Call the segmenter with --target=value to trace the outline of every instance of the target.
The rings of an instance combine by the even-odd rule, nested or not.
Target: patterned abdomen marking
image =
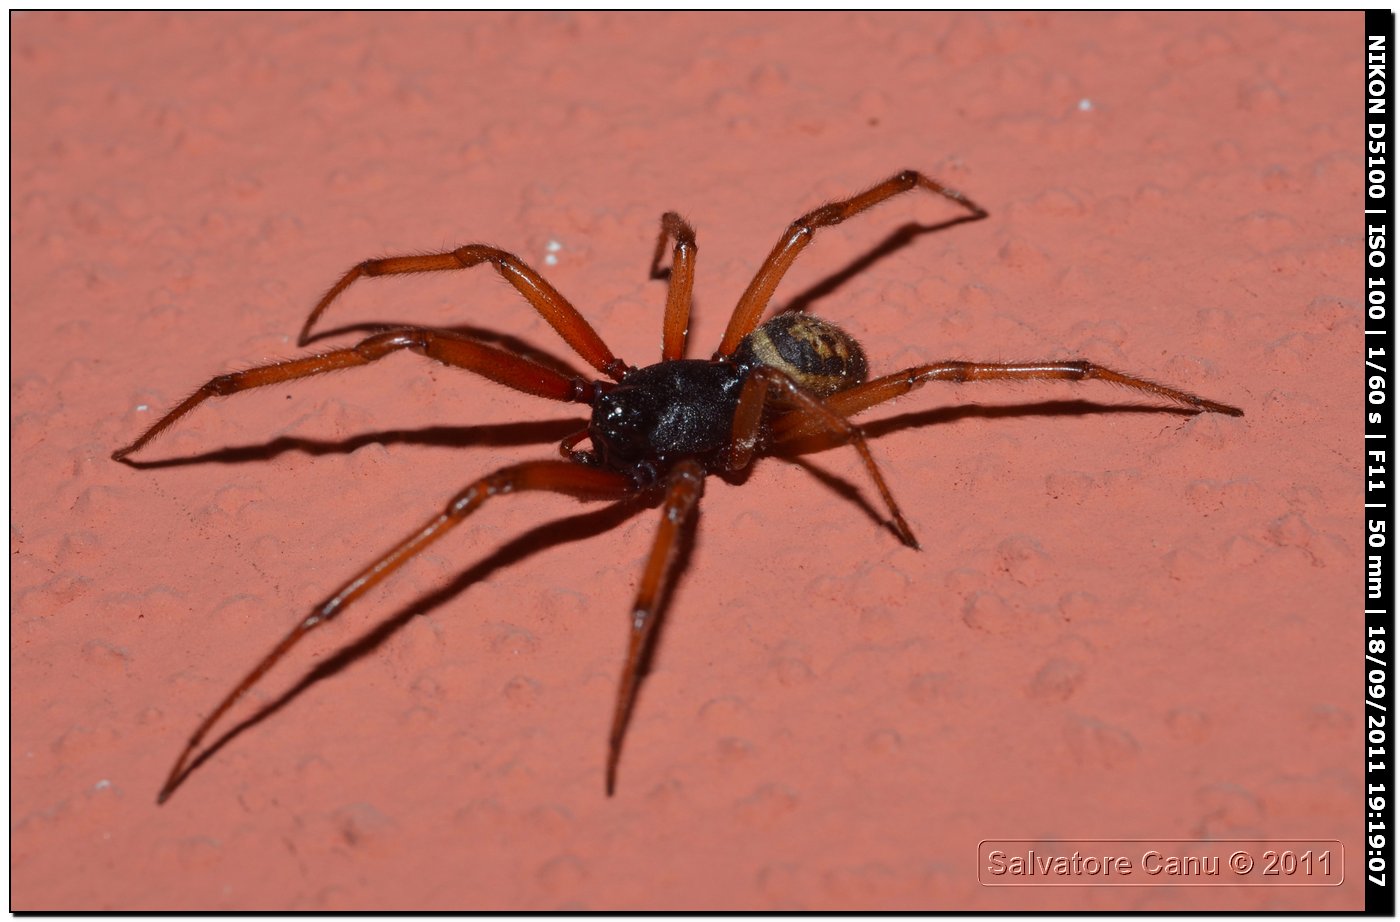
[[[866,381],[868,367],[863,351],[857,342],[834,324],[803,313],[782,313],[756,329],[744,339],[731,358],[743,366],[766,365],[782,371],[803,387],[823,398]]]

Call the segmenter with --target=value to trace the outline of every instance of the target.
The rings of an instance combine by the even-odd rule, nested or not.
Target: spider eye
[[[635,396],[624,388],[618,388],[601,403],[602,414],[598,414],[599,420],[613,433],[638,432],[642,430],[645,416],[645,412],[635,399],[628,399]]]

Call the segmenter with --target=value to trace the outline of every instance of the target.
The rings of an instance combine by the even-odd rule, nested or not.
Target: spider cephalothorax
[[[865,382],[868,368],[860,345],[831,322],[802,314],[788,313],[776,316],[746,336],[729,359],[668,361],[629,372],[618,385],[604,387],[595,398],[588,432],[598,464],[631,474],[639,486],[648,486],[677,459],[695,458],[709,471],[722,470],[732,442],[732,426],[745,381],[760,366],[780,373],[820,398]]]
[[[760,450],[778,451],[821,432],[853,445],[891,518],[891,529],[908,547],[918,546],[859,429],[847,418],[933,381],[1022,380],[1034,379],[1103,380],[1197,410],[1239,416],[1242,410],[1081,360],[1022,363],[948,361],[919,365],[867,381],[867,359],[855,340],[829,322],[798,313],[781,314],[761,326],[759,320],[787,269],[821,227],[837,224],[901,193],[920,187],[959,204],[967,213],[949,224],[984,218],[987,213],[959,193],[914,171],[904,171],[855,196],[814,209],[790,225],[740,298],[716,353],[711,360],[684,360],[696,251],[694,230],[675,213],[665,213],[651,269],[657,279],[668,241],[673,241],[660,363],[637,369],[616,357],[578,311],[536,272],[510,253],[477,243],[448,252],[367,260],[350,269],[321,299],[302,328],[300,345],[331,302],[360,277],[462,269],[488,262],[544,317],[574,351],[603,377],[590,382],[468,336],[420,326],[370,336],[357,345],[214,377],[112,457],[122,461],[208,398],[366,364],[405,348],[536,397],[591,406],[591,421],[559,446],[564,459],[524,462],[481,477],[453,497],[439,514],[355,576],[304,618],[225,696],[188,739],[157,797],[162,803],[186,777],[195,751],[218,719],[310,630],[332,618],[495,496],[528,490],[552,491],[588,499],[661,501],[663,514],[629,623],[628,647],[613,711],[606,767],[606,790],[612,794],[621,745],[664,586],[673,574],[678,534],[698,503],[706,474],[742,470]],[[591,449],[575,449],[586,438]]]

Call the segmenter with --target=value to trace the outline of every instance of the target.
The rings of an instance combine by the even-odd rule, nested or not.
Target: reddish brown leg
[[[920,187],[950,199],[968,210],[972,218],[986,217],[986,212],[963,195],[915,171],[907,170],[853,197],[816,208],[793,222],[763,263],[737,304],[717,353],[718,358],[730,355],[746,335],[754,330],[775,289],[799,253],[809,244],[817,229],[838,224],[898,194]]]
[[[357,575],[294,627],[234,688],[199,725],[178,757],[158,796],[157,803],[163,803],[181,782],[192,755],[219,718],[296,644],[314,628],[335,618],[351,603],[394,572],[458,524],[491,497],[512,492],[539,490],[569,494],[588,499],[620,499],[634,490],[630,479],[620,474],[561,461],[528,462],[508,467],[478,480],[454,497],[444,511]]]
[[[655,626],[658,601],[676,558],[677,539],[684,524],[694,509],[703,491],[704,470],[697,462],[687,460],[678,464],[669,475],[661,523],[643,574],[633,611],[627,653],[618,689],[610,735],[605,787],[608,797],[614,793],[621,744],[636,695],[640,666],[647,653]]]
[[[934,380],[961,382],[988,380],[1100,380],[1119,385],[1197,410],[1235,416],[1244,415],[1241,409],[1134,376],[1118,372],[1090,362],[1077,360],[1058,362],[1017,363],[980,363],[952,361],[913,367],[832,395],[824,402],[830,410],[843,416],[851,416],[892,399]],[[773,427],[774,439],[780,443],[794,441],[821,432],[821,427],[814,422],[794,415],[778,420]]]
[[[586,427],[564,438],[560,443],[559,448],[561,456],[565,459],[579,464],[595,464],[595,457],[591,452],[575,450],[575,446],[590,436],[589,429]]]
[[[797,417],[805,421],[815,430],[828,432],[850,442],[855,446],[892,517],[894,529],[905,545],[917,549],[919,545],[877,466],[860,429],[822,401],[779,370],[766,366],[759,366],[750,374],[741,392],[733,423],[730,448],[725,458],[725,467],[730,470],[739,470],[749,463],[757,447],[764,410],[768,401],[772,400],[792,408],[793,412],[782,419]]]
[[[411,328],[377,334],[352,347],[218,376],[212,379],[149,428],[131,444],[113,453],[113,460],[121,460],[142,447],[206,399],[370,363],[398,350],[408,349],[446,364],[472,371],[503,385],[533,395],[563,401],[588,401],[592,392],[587,382],[578,377],[570,378],[533,361],[457,334],[426,329]]]
[[[654,254],[650,274],[652,278],[663,278],[660,262],[668,240],[674,238],[675,242],[669,274],[667,305],[663,327],[662,361],[671,361],[683,358],[685,350],[697,251],[695,231],[679,214],[668,212],[661,217],[661,231]]]
[[[472,244],[444,253],[390,257],[363,261],[348,271],[319,301],[304,324],[298,340],[299,346],[309,342],[311,329],[330,304],[353,282],[362,277],[463,269],[485,262],[491,263],[505,279],[523,295],[526,299],[581,357],[600,372],[618,380],[627,369],[626,363],[616,358],[591,326],[573,306],[536,271],[512,254],[487,245]]]

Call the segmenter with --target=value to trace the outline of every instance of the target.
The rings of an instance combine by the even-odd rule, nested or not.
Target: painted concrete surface
[[[1343,909],[1361,905],[1359,428],[1361,16],[1351,15],[19,15],[12,21],[12,908],[518,908]],[[108,456],[210,376],[299,354],[294,335],[319,293],[361,258],[493,242],[539,267],[630,363],[658,356],[664,284],[646,278],[660,213],[675,208],[698,227],[700,249],[690,356],[709,357],[738,295],[790,219],[909,166],[931,173],[987,206],[988,220],[932,232],[896,233],[957,216],[949,203],[912,193],[817,237],[777,293],[857,334],[878,374],[933,360],[1087,358],[1244,407],[1243,419],[1175,413],[1108,384],[933,385],[867,415],[872,448],[924,549],[907,550],[876,522],[878,505],[851,448],[758,463],[743,484],[709,479],[694,542],[628,735],[616,797],[603,796],[605,739],[631,602],[658,514],[535,495],[501,499],[296,649],[214,733],[234,731],[160,808],[156,789],[193,726],[294,622],[476,476],[513,461],[548,456],[583,415],[404,353],[378,365],[206,403],[125,467]],[[1332,838],[1345,843],[1346,883],[1332,888],[990,888],[977,882],[981,839]],[[334,307],[317,348],[348,345],[375,323],[463,325],[584,364],[488,269],[359,283]]]

